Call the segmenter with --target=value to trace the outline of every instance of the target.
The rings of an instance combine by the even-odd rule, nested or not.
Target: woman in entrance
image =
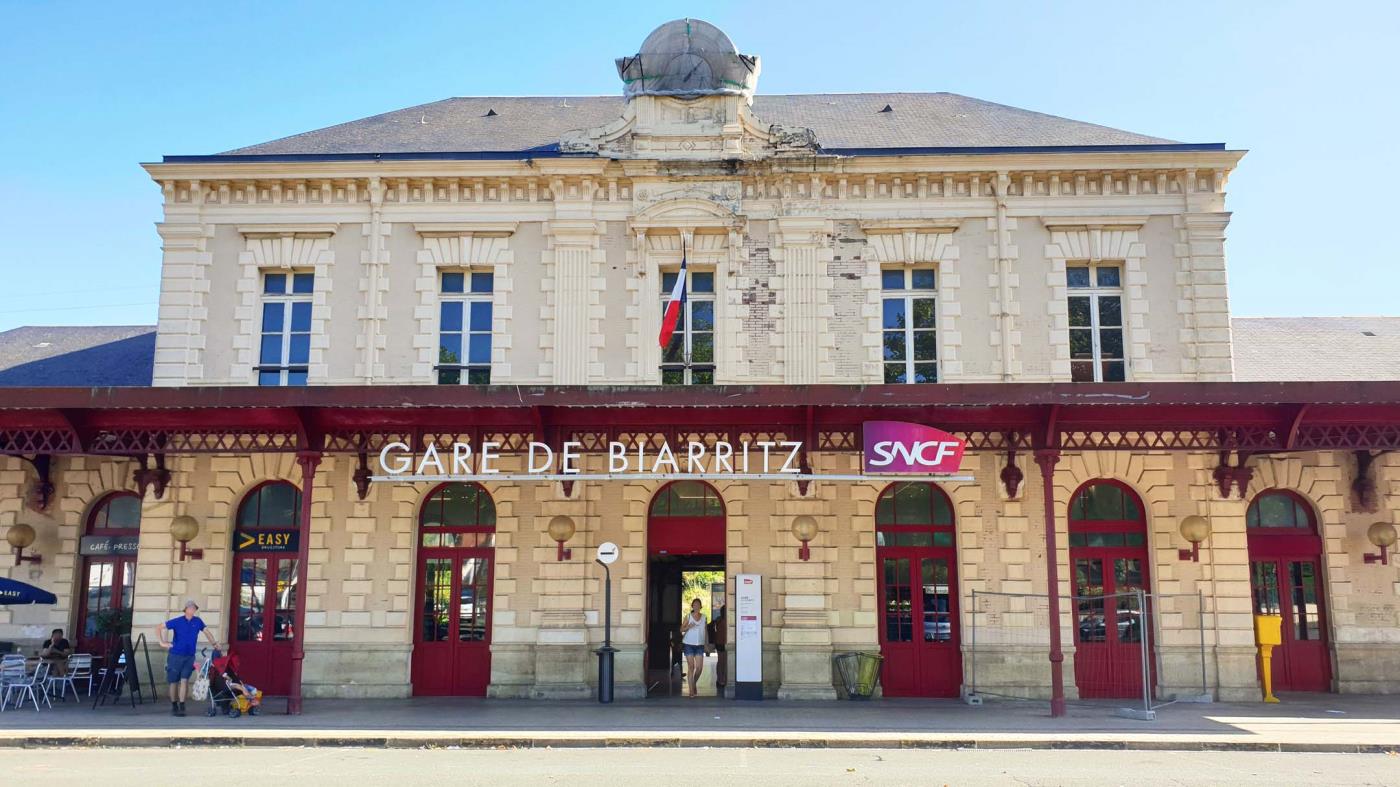
[[[703,669],[706,647],[706,621],[702,611],[702,600],[696,597],[691,603],[689,613],[682,623],[681,630],[683,650],[687,664],[686,676],[689,684],[689,697],[693,698],[697,696],[697,683]]]

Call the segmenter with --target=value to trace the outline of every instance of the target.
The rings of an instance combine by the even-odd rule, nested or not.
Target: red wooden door
[[[884,695],[894,697],[957,697],[961,686],[961,653],[958,638],[955,562],[948,556],[935,556],[934,550],[921,548],[884,548],[879,550],[880,584],[879,590],[883,617],[881,628],[882,682]]]
[[[1076,649],[1074,659],[1076,683],[1081,698],[1137,698],[1142,696],[1144,617],[1135,591],[1145,589],[1144,560],[1141,555],[1102,554],[1111,550],[1091,550],[1099,554],[1084,556],[1084,550],[1072,555],[1074,575],[1076,620],[1075,633]]]
[[[135,557],[112,557],[108,558],[86,557],[83,562],[83,589],[79,601],[78,626],[71,639],[77,652],[105,656],[110,643],[114,641],[114,637],[98,633],[98,618],[102,613],[126,612],[128,624],[114,634],[130,633],[129,616],[132,609],[136,562]]]
[[[1282,645],[1272,651],[1272,686],[1275,691],[1298,691],[1325,692],[1331,689],[1330,655],[1325,633],[1319,564],[1316,558],[1272,558],[1261,560],[1251,560],[1251,579],[1256,614],[1282,615]]]
[[[295,629],[295,616],[297,559],[281,555],[261,555],[242,553],[235,560],[233,597],[237,602],[231,648],[238,658],[241,677],[269,695],[287,695],[290,691],[291,666],[294,638],[300,634]]]
[[[492,562],[490,549],[439,549],[423,549],[420,555],[418,591],[418,617],[412,661],[412,683],[415,696],[484,696],[490,681],[490,611],[492,596]]]

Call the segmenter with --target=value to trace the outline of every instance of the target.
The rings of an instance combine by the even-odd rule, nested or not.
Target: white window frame
[[[719,280],[713,269],[696,269],[688,265],[685,300],[683,307],[682,321],[675,333],[683,335],[683,360],[678,363],[665,361],[666,348],[662,348],[658,370],[660,383],[665,385],[665,372],[679,370],[683,371],[683,382],[668,385],[714,385],[718,351],[715,301]],[[695,362],[692,358],[694,338],[693,325],[693,309],[696,302],[711,304],[711,327],[708,332],[711,338],[712,358],[709,362]],[[710,292],[697,293],[694,288],[694,278],[698,273],[711,275],[712,285]],[[673,270],[663,270],[661,279],[663,287],[660,302],[663,317],[670,299],[670,289],[664,286],[665,274],[679,274],[679,266]],[[711,383],[695,382],[694,372],[710,371]]]
[[[1090,305],[1090,326],[1069,326],[1071,356],[1070,361],[1072,382],[1074,364],[1089,362],[1089,359],[1077,359],[1073,357],[1073,332],[1088,330],[1091,336],[1093,379],[1075,382],[1105,382],[1103,371],[1103,362],[1121,362],[1123,366],[1123,382],[1129,379],[1129,370],[1127,354],[1126,297],[1123,281],[1126,265],[1120,261],[1091,262],[1087,261],[1072,261],[1066,263],[1067,312],[1070,300],[1077,297],[1087,297]],[[1102,333],[1104,329],[1120,331],[1122,347],[1121,354],[1118,358],[1103,358]],[[1106,297],[1118,298],[1120,325],[1102,326],[1100,315],[1100,301]],[[1068,282],[1069,270],[1075,268],[1087,268],[1089,272],[1089,285],[1085,287],[1070,286]],[[1100,269],[1117,269],[1119,283],[1117,287],[1099,286],[1098,281]]]
[[[295,304],[305,303],[313,310],[312,319],[314,319],[314,270],[296,269],[262,269],[258,279],[261,291],[257,316],[258,338],[256,347],[257,359],[254,369],[257,384],[263,387],[262,377],[264,373],[277,372],[278,382],[274,385],[268,384],[264,387],[285,387],[290,385],[288,376],[297,370],[307,374],[309,383],[310,350],[308,345],[308,357],[305,364],[290,362],[291,341],[294,333],[292,329],[292,316]],[[263,316],[266,304],[279,303],[284,304],[280,334],[281,339],[278,363],[267,364],[262,361],[262,339],[267,333],[263,328]],[[286,277],[286,291],[282,293],[266,293],[267,278],[274,275],[281,275]],[[313,288],[311,292],[298,293],[293,292],[296,275],[309,275],[313,277]]]
[[[940,311],[938,301],[938,271],[935,265],[887,267],[881,269],[881,312],[880,340],[881,383],[886,384],[937,384],[941,379],[940,357],[937,322]],[[884,334],[894,332],[884,326],[884,303],[893,300],[902,300],[907,318],[903,331],[905,346],[905,383],[885,383],[885,368],[901,363],[884,359]],[[933,309],[933,328],[915,329],[912,318],[915,300],[929,300]],[[933,333],[935,351],[933,360],[915,360],[915,336],[919,333]],[[913,289],[914,271],[931,273],[934,279],[933,288]],[[903,278],[903,288],[897,290],[884,288],[884,275],[890,272],[900,272]],[[915,365],[933,364],[934,378],[920,382],[915,379]]]
[[[495,310],[494,303],[495,283],[493,270],[479,270],[440,268],[437,272],[439,300],[436,331],[438,339],[438,355],[433,367],[434,383],[441,385],[491,385],[492,363],[490,359],[485,363],[468,363],[471,336],[485,333],[491,337],[491,351],[494,355],[494,332]],[[462,303],[462,329],[456,332],[461,335],[462,356],[459,364],[442,364],[440,355],[443,334],[442,317],[442,303],[457,302]],[[472,331],[470,327],[471,315],[471,303],[484,302],[492,304],[492,327],[487,331]],[[463,293],[443,293],[443,275],[458,273],[464,276]],[[473,274],[486,274],[492,277],[492,290],[485,292],[474,292],[471,285]],[[460,371],[458,383],[442,382],[441,372],[454,370]],[[487,373],[487,383],[473,383],[469,381],[471,371],[482,371]]]

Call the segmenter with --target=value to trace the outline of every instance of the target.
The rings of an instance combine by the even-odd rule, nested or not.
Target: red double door
[[[1266,536],[1262,545],[1251,537],[1250,550],[1251,583],[1256,614],[1280,615],[1282,619],[1282,644],[1272,651],[1272,688],[1276,691],[1326,692],[1331,690],[1331,669],[1319,562],[1312,544],[1316,539],[1299,538],[1299,550],[1287,549],[1288,536]]]
[[[420,551],[414,650],[411,664],[413,692],[416,696],[485,696],[490,679],[490,610],[492,598],[492,548],[425,547]]]
[[[296,587],[298,562],[294,553],[240,553],[235,560],[233,597],[237,602],[231,646],[238,659],[240,677],[270,695],[288,695],[291,689],[291,667],[295,638],[300,635],[296,628]]]
[[[1075,631],[1074,671],[1080,698],[1139,698],[1143,696],[1144,657],[1148,668],[1149,686],[1156,671],[1151,649],[1150,616],[1144,608],[1149,602],[1137,593],[1147,588],[1145,548],[1134,547],[1071,547],[1074,587]]]
[[[952,548],[903,546],[877,548],[881,610],[880,638],[883,660],[881,678],[884,696],[892,697],[957,697],[963,680],[959,633],[955,552]]]

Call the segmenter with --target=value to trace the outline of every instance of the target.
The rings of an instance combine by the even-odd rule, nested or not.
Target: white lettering
[[[918,442],[911,445],[890,441],[875,443],[872,448],[876,457],[868,462],[873,467],[882,467],[890,465],[898,458],[906,464],[915,465],[936,466],[955,453],[958,443],[950,441],[936,441]],[[934,455],[931,460],[928,456],[929,449],[934,449]]]
[[[714,471],[733,473],[733,466],[731,460],[733,452],[732,444],[723,441],[715,443],[714,452]]]
[[[886,441],[877,443],[873,447],[873,452],[880,458],[869,461],[871,466],[881,467],[886,466],[892,463],[894,458],[890,448],[895,444],[891,441]]]
[[[471,446],[458,442],[454,442],[452,456],[452,473],[460,475],[466,475],[471,473],[470,461],[472,452]]]
[[[670,464],[670,472],[675,473],[679,473],[679,464],[675,458],[673,453],[667,443],[663,443],[658,453],[657,458],[652,467],[651,473],[659,473],[661,465],[666,464]]]
[[[561,472],[567,474],[578,474],[580,471],[577,465],[581,443],[572,441],[566,441],[563,445],[561,453]]]
[[[792,464],[797,457],[802,444],[801,442],[783,442],[778,445],[791,449],[782,467],[779,472],[786,473],[798,473],[800,468]]]
[[[627,471],[628,467],[625,444],[617,441],[610,441],[609,446],[609,473],[622,473]]]
[[[749,450],[750,444],[746,441],[741,444],[743,448],[742,455],[742,469],[740,472],[745,473],[749,473]]]
[[[529,445],[528,452],[528,460],[527,472],[532,474],[547,472],[553,463],[554,458],[554,454],[551,448],[546,444],[532,441]],[[537,466],[535,459],[537,453],[537,449],[542,449],[545,454],[545,459],[543,464]]]
[[[405,442],[392,442],[385,445],[381,450],[379,456],[379,462],[383,470],[388,474],[395,475],[408,472],[412,466],[412,460],[410,456],[395,456],[393,468],[389,465],[388,455],[391,450],[408,451],[409,447]]]
[[[442,475],[446,473],[445,469],[434,443],[429,443],[419,463],[416,474],[421,475],[425,475],[425,470],[430,464],[436,468],[436,475]]]
[[[778,444],[770,441],[761,441],[754,444],[763,449],[763,467],[762,472],[766,473],[770,472],[770,449]]]
[[[493,468],[489,465],[498,457],[496,450],[500,447],[500,442],[488,442],[483,442],[480,453],[480,472],[483,474],[495,474],[500,472],[498,468]]]
[[[687,472],[691,473],[695,473],[698,464],[700,473],[705,473],[705,468],[703,462],[703,458],[706,452],[704,444],[692,441],[687,444]]]

